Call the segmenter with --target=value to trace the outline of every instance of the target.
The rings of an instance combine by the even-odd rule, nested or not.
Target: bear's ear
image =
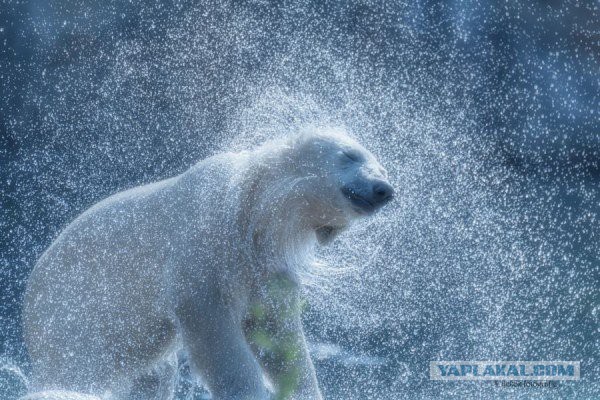
[[[316,229],[315,233],[319,244],[322,245],[327,245],[332,242],[335,238],[344,228],[338,228],[329,226],[325,226]]]

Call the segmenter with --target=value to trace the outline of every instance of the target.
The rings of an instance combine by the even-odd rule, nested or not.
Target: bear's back
[[[155,358],[175,340],[175,331],[163,328],[170,325],[169,281],[172,275],[168,269],[174,258],[186,253],[191,240],[207,240],[226,229],[219,220],[232,203],[222,197],[236,191],[234,181],[243,160],[232,153],[204,159],[180,176],[117,193],[89,208],[68,226],[41,257],[29,279],[24,303],[23,322],[26,342],[42,389],[44,380],[50,385],[60,382],[102,380],[103,374],[112,375],[116,358],[122,357],[123,349],[136,343],[143,348],[149,337],[163,337],[153,332],[173,332],[161,339],[164,346],[154,346],[159,352],[144,351],[144,357]],[[105,357],[105,363],[98,358],[93,365],[88,358],[93,354]],[[194,243],[201,248],[203,243]]]

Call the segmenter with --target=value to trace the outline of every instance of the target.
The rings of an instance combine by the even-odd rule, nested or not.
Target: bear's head
[[[308,218],[308,222],[315,231],[320,244],[326,244],[355,219],[373,214],[393,198],[394,190],[388,180],[387,172],[380,164],[372,153],[342,131],[332,130],[312,132],[301,135],[293,139],[291,157],[298,176],[307,178],[300,195],[304,202],[304,216]]]

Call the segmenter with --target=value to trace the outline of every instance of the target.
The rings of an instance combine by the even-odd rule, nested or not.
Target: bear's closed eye
[[[361,154],[355,151],[350,150],[347,150],[342,152],[342,154],[348,159],[355,162],[359,162],[362,161],[362,157]]]

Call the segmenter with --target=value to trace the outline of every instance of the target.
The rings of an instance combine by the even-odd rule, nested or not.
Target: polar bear
[[[209,389],[214,399],[266,399],[271,397],[315,400],[322,398],[301,325],[299,287],[303,273],[314,261],[314,244],[326,244],[358,218],[370,215],[392,199],[393,191],[385,170],[371,153],[340,129],[314,129],[309,132],[266,143],[250,151],[220,154],[203,160],[179,176],[119,193],[94,205],[68,225],[39,260],[28,281],[23,310],[24,334],[33,369],[30,399],[71,399],[89,395],[107,399],[143,398],[172,399],[177,369],[177,351],[187,351],[194,372]]]

